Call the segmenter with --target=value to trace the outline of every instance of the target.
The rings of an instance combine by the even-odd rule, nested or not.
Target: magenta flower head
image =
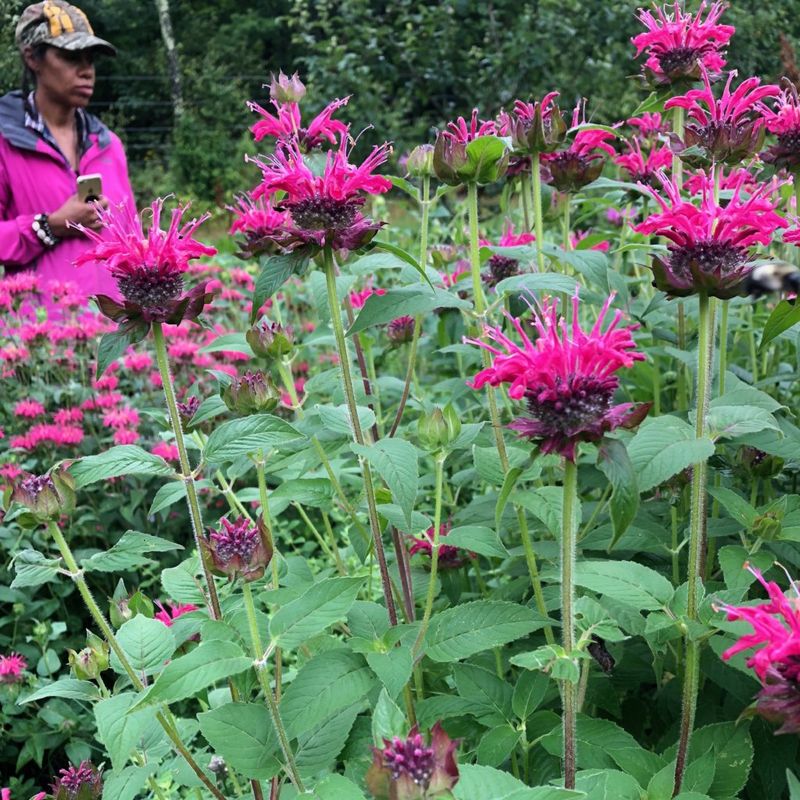
[[[76,498],[74,478],[65,468],[57,467],[42,475],[21,473],[14,486],[11,496],[12,500],[27,508],[29,520],[20,516],[19,521],[32,525],[56,521],[64,514],[70,514],[74,511]]]
[[[670,11],[668,4],[660,8],[654,5],[655,13],[639,8],[638,17],[646,30],[631,39],[636,49],[636,58],[646,51],[647,58],[644,64],[645,77],[653,84],[663,85],[683,81],[693,81],[699,77],[700,68],[704,67],[712,74],[718,74],[725,65],[724,50],[735,31],[734,26],[719,24],[719,20],[728,4],[714,1],[710,6],[703,0],[696,14],[686,13],[681,9],[681,3],[676,0]]]
[[[604,163],[603,154],[614,156],[616,152],[608,140],[616,137],[612,132],[598,129],[583,129],[578,131],[569,147],[561,151],[544,154],[541,158],[549,173],[549,183],[562,192],[575,192],[597,179],[602,171]],[[585,100],[580,100],[573,111],[572,128],[585,124]]]
[[[543,97],[541,101],[527,102],[517,99],[511,112],[502,111],[498,118],[498,135],[511,137],[513,150],[516,155],[528,155],[551,152],[557,149],[564,140],[567,127],[560,110],[554,101],[559,97],[559,92],[550,92]]]
[[[124,301],[120,303],[105,295],[98,295],[96,299],[102,312],[129,331],[138,331],[143,339],[153,321],[178,324],[185,319],[196,319],[213,296],[205,292],[205,284],[200,284],[183,296],[184,273],[193,259],[216,254],[217,250],[194,239],[194,233],[209,215],[182,224],[182,218],[189,206],[179,206],[172,211],[169,227],[166,231],[161,228],[161,216],[165,199],[159,197],[150,207],[151,220],[146,234],[144,228],[144,214],[137,215],[134,208],[125,203],[97,210],[104,230],[98,232],[76,225],[96,245],[75,260],[76,266],[96,261],[105,262],[116,281]]]
[[[280,192],[285,193],[276,208],[289,211],[291,223],[275,236],[275,242],[286,249],[309,244],[319,247],[328,246],[336,250],[355,250],[369,242],[383,224],[368,219],[359,212],[368,195],[388,192],[393,187],[390,180],[373,172],[386,161],[392,149],[388,143],[375,147],[370,155],[359,165],[350,162],[350,146],[347,137],[342,135],[338,148],[327,153],[324,168],[307,162],[296,143],[286,143],[265,159],[251,159],[262,169],[263,181],[251,194],[254,199],[264,196],[271,197]]]
[[[266,252],[276,252],[279,248],[274,242],[289,225],[291,221],[288,212],[276,210],[271,200],[263,197],[254,201],[248,194],[237,197],[237,205],[226,207],[234,216],[229,232],[233,234],[242,234],[245,242],[240,245],[241,256],[247,258],[252,258]]]
[[[783,78],[783,89],[775,98],[774,108],[762,103],[758,103],[758,108],[764,120],[766,129],[777,137],[777,143],[766,150],[761,156],[765,162],[773,164],[778,168],[784,168],[792,172],[800,171],[800,101],[797,88],[790,80]]]
[[[403,344],[409,343],[413,338],[415,327],[415,320],[413,316],[408,315],[404,315],[389,322],[387,326],[387,336],[392,345],[397,346]]]
[[[454,797],[451,791],[459,779],[456,751],[460,740],[450,740],[438,721],[431,730],[430,743],[426,744],[416,724],[405,738],[383,739],[384,748],[373,748],[373,762],[365,778],[367,789],[376,800],[443,800]]]
[[[520,274],[520,264],[519,259],[495,253],[490,256],[487,262],[488,270],[482,274],[482,280],[488,287],[493,288],[504,279]],[[512,222],[508,221],[502,235],[495,246],[487,240],[481,240],[481,246],[514,247],[527,245],[535,241],[535,234],[528,232],[515,233]]]
[[[746,176],[741,173],[732,186],[732,195],[724,206],[714,199],[714,170],[708,174],[699,171],[698,178],[701,190],[699,205],[684,200],[677,185],[659,172],[659,180],[666,194],[666,199],[652,188],[641,185],[655,200],[661,209],[634,228],[637,232],[664,236],[670,241],[668,259],[654,259],[651,265],[654,275],[654,285],[672,297],[683,297],[702,292],[721,299],[728,299],[743,293],[743,283],[752,270],[752,247],[757,244],[768,245],[776,229],[788,227],[786,221],[775,212],[777,201],[769,197],[776,187],[769,184],[762,184],[746,199],[741,196]]]
[[[103,782],[101,772],[88,761],[82,761],[79,766],[73,766],[60,770],[59,776],[51,786],[51,792],[52,800],[97,800],[102,796],[103,788]]]
[[[721,655],[726,661],[740,652],[760,647],[747,661],[747,666],[754,671],[763,685],[757,700],[757,710],[768,719],[783,723],[776,733],[800,733],[800,594],[793,583],[793,597],[787,598],[776,583],[765,581],[760,571],[749,565],[745,565],[768,592],[769,601],[755,606],[731,606],[721,603],[720,610],[725,611],[729,621],[743,620],[751,625],[753,633],[741,637],[738,642]]]
[[[220,521],[220,530],[209,530],[208,535],[201,540],[201,547],[204,559],[211,570],[216,574],[229,576],[233,580],[238,576],[246,582],[254,581],[262,577],[273,556],[273,549],[270,539],[270,534],[261,515],[255,524],[243,515],[233,522],[223,517]]]
[[[23,674],[28,666],[26,659],[20,653],[12,652],[7,655],[0,656],[0,684],[15,684],[23,681]]]
[[[672,162],[672,152],[668,146],[653,146],[645,157],[639,139],[634,138],[626,143],[629,152],[614,157],[614,162],[627,173],[631,180],[647,184],[654,184],[657,172],[669,168]]]
[[[639,117],[632,117],[627,120],[627,124],[636,128],[638,136],[650,139],[656,137],[669,131],[669,123],[662,118],[662,114],[658,112],[645,112]]]
[[[455,186],[467,183],[487,184],[499,180],[505,173],[508,167],[509,155],[506,146],[498,136],[498,127],[494,120],[480,120],[478,109],[473,109],[469,123],[462,117],[448,124],[445,129],[438,134],[434,145],[433,160],[433,168],[437,177],[446,184]]]
[[[585,332],[579,325],[579,300],[577,290],[572,302],[573,321],[570,327],[558,316],[556,302],[545,306],[533,317],[538,339],[531,341],[519,320],[506,314],[521,340],[521,345],[513,341],[499,328],[486,328],[485,333],[497,346],[478,340],[463,340],[488,350],[494,357],[492,365],[478,373],[470,385],[477,390],[486,385],[509,384],[508,395],[515,400],[526,400],[530,416],[517,419],[508,426],[524,437],[537,441],[542,453],[557,453],[574,462],[578,442],[598,442],[604,434],[620,426],[631,427],[638,424],[647,412],[648,406],[635,407],[630,403],[614,405],[613,398],[620,383],[616,371],[646,357],[636,351],[630,328],[619,328],[623,313],[617,310],[607,330],[601,330],[614,295],[608,297],[591,331]]]
[[[677,107],[687,110],[687,119],[683,141],[674,138],[676,153],[691,166],[702,166],[712,163],[723,163],[735,165],[757,153],[763,144],[765,133],[765,119],[759,114],[764,98],[780,95],[780,88],[775,85],[760,85],[760,79],[756,77],[747,78],[732,92],[730,87],[737,71],[730,71],[721,98],[715,99],[708,71],[702,66],[701,75],[704,85],[703,89],[692,89],[684,95],[669,99],[665,104],[666,109]]]

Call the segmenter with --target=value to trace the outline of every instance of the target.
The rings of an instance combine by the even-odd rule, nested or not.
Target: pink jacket
[[[74,259],[90,247],[89,239],[82,236],[61,240],[54,248],[46,248],[37,237],[31,226],[36,213],[53,213],[77,190],[76,175],[98,173],[102,175],[103,193],[111,203],[134,202],[129,180],[125,153],[121,141],[95,116],[87,114],[88,134],[91,144],[81,158],[77,174],[65,161],[61,154],[33,130],[25,125],[25,106],[21,92],[15,91],[0,98],[0,263],[13,272],[22,268],[35,270],[41,281],[40,287],[46,290],[48,281],[75,281],[84,294],[105,293],[118,297],[115,283],[104,266],[91,264],[78,268],[73,266]]]

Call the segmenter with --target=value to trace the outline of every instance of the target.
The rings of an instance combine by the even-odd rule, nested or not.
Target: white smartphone
[[[78,198],[83,202],[88,202],[94,200],[98,200],[102,194],[102,176],[99,174],[82,175],[77,177],[77,190]]]

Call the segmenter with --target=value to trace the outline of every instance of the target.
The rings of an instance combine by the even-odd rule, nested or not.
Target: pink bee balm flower
[[[704,85],[703,89],[692,89],[684,95],[669,99],[665,104],[666,109],[677,107],[687,110],[688,119],[680,148],[700,148],[703,156],[686,158],[688,163],[721,162],[735,165],[756,153],[763,144],[765,120],[759,114],[763,99],[781,94],[777,85],[760,85],[760,79],[756,77],[747,78],[732,92],[730,87],[737,71],[730,72],[721,96],[716,100],[706,68],[701,68],[701,75]]]
[[[0,656],[0,684],[13,684],[22,681],[22,673],[26,670],[28,665],[26,659],[18,653],[13,652],[4,656]]]
[[[97,297],[102,312],[117,322],[141,321],[147,325],[152,321],[177,323],[186,318],[195,318],[210,299],[206,297],[204,283],[181,297],[184,284],[183,275],[192,259],[216,254],[217,250],[194,239],[197,228],[208,218],[209,214],[182,224],[182,217],[189,206],[179,206],[172,211],[169,227],[165,231],[160,227],[164,200],[160,197],[150,206],[151,222],[145,234],[144,213],[137,215],[134,208],[124,204],[97,211],[104,229],[100,233],[76,225],[96,246],[78,257],[75,266],[96,261],[105,262],[116,281],[125,302],[121,304],[104,295]]]
[[[360,291],[352,291],[349,296],[352,307],[357,310],[362,308],[370,296],[375,295],[381,296],[386,294],[386,290],[381,288],[374,289],[371,287],[367,287]]]
[[[387,178],[373,174],[374,170],[386,161],[391,150],[388,144],[375,147],[370,155],[358,166],[349,162],[350,148],[346,137],[342,135],[338,149],[328,152],[322,174],[317,174],[310,169],[296,143],[288,143],[266,159],[251,159],[262,169],[263,181],[251,194],[254,201],[263,196],[270,197],[278,192],[285,192],[279,207],[289,210],[293,225],[286,228],[274,241],[284,247],[299,243],[312,243],[318,246],[328,245],[336,249],[354,250],[369,241],[382,225],[364,217],[359,211],[365,200],[365,194],[380,194],[389,191],[393,185]]]
[[[661,113],[657,112],[645,112],[639,117],[632,117],[627,120],[627,124],[638,129],[638,135],[647,138],[652,138],[669,131],[669,124],[663,119]]]
[[[696,14],[682,12],[680,1],[676,0],[670,11],[668,4],[661,8],[655,7],[655,14],[648,10],[640,9],[637,16],[647,30],[631,39],[636,49],[635,58],[647,50],[647,58],[644,65],[645,72],[654,83],[667,84],[684,79],[697,79],[699,67],[703,67],[712,73],[719,73],[726,64],[723,51],[735,31],[734,26],[719,24],[719,20],[726,7],[726,3],[714,2],[710,6],[703,0]],[[708,12],[704,20],[703,15],[708,7]]]
[[[376,800],[421,800],[425,798],[439,798],[452,797],[451,790],[459,780],[456,751],[460,741],[450,739],[438,721],[430,731],[430,745],[426,743],[416,724],[409,732],[406,738],[383,739],[384,748],[373,748],[373,762],[365,778],[368,790]]]
[[[391,321],[387,326],[387,337],[393,345],[401,345],[412,341],[415,329],[415,318],[409,315],[405,315]]]
[[[464,562],[463,551],[458,547],[440,543],[450,531],[452,526],[449,522],[440,525],[439,532],[438,563],[439,569],[458,568]],[[409,552],[411,556],[419,552],[431,558],[433,553],[434,527],[432,526],[425,531],[423,536],[413,537]]]
[[[615,157],[614,162],[627,173],[631,180],[649,184],[653,182],[656,172],[666,169],[671,166],[673,154],[668,146],[653,146],[647,155],[643,154],[639,140],[635,138],[626,143],[629,152]]]
[[[498,131],[497,123],[493,120],[479,120],[479,110],[474,108],[468,123],[464,117],[459,117],[454,121],[449,122],[442,134],[442,136],[460,144],[465,144],[480,137],[490,135],[496,135]]]
[[[797,88],[790,80],[783,78],[783,90],[775,99],[774,107],[770,107],[763,103],[758,103],[758,108],[764,120],[766,129],[777,137],[777,143],[762,154],[763,160],[794,172],[800,169],[800,101]]]
[[[101,772],[88,761],[82,761],[79,766],[73,766],[60,770],[59,776],[50,787],[53,800],[96,800],[102,796],[103,784]]]
[[[747,661],[747,666],[754,670],[763,686],[757,700],[757,710],[766,717],[783,723],[778,733],[800,733],[800,597],[797,586],[793,584],[794,597],[787,598],[776,583],[765,581],[761,572],[754,567],[746,566],[767,591],[770,601],[754,606],[733,606],[721,604],[720,609],[726,612],[729,621],[743,620],[751,625],[753,633],[741,637],[738,642],[723,653],[722,658],[727,660],[740,652],[760,647]]]
[[[28,399],[17,402],[14,407],[14,416],[32,419],[43,415],[45,411],[44,406],[36,400]]]
[[[655,200],[661,209],[634,228],[637,232],[663,236],[670,240],[668,260],[654,259],[651,265],[655,277],[654,285],[671,296],[686,296],[703,291],[715,297],[727,299],[741,293],[743,282],[752,269],[751,249],[755,244],[768,245],[776,229],[788,227],[786,221],[775,212],[777,201],[768,196],[775,190],[773,185],[763,184],[746,199],[742,198],[742,188],[747,176],[740,174],[731,187],[733,194],[724,206],[714,199],[714,171],[707,174],[699,171],[698,180],[702,190],[699,205],[684,200],[677,185],[660,172],[659,179],[666,194],[666,199],[650,187],[643,187]]]
[[[613,157],[616,152],[608,140],[615,138],[615,134],[609,131],[596,129],[583,129],[578,131],[569,147],[565,150],[543,154],[542,160],[549,172],[549,181],[557,190],[565,192],[574,192],[598,178],[603,168],[603,153]],[[585,123],[585,99],[578,102],[573,112],[572,129]]]
[[[168,609],[159,601],[154,601],[160,610],[154,614],[154,618],[160,621],[168,627],[172,626],[175,620],[185,614],[198,610],[198,606],[191,604],[186,604],[167,602]]]
[[[59,425],[63,425],[71,423],[80,423],[83,419],[83,412],[77,407],[61,409],[54,414],[53,419],[55,424]]]
[[[161,441],[152,447],[150,452],[163,458],[166,460],[179,460],[179,452],[177,446],[163,441]]]
[[[144,372],[151,368],[153,363],[152,358],[149,353],[139,353],[131,352],[123,358],[123,364],[128,371],[138,373]]]
[[[338,136],[347,134],[348,126],[343,122],[332,119],[333,114],[348,103],[349,97],[331,101],[305,128],[302,124],[299,102],[290,101],[284,102],[272,100],[276,113],[274,114],[252,101],[247,102],[247,106],[250,110],[259,114],[262,118],[252,125],[250,129],[257,143],[268,136],[283,141],[290,140],[296,142],[303,152],[307,152],[322,145],[325,140],[333,144]]]
[[[237,207],[227,207],[234,215],[234,220],[230,228],[230,234],[242,233],[245,238],[245,244],[241,250],[250,257],[274,246],[274,239],[292,224],[288,212],[275,209],[271,199],[262,197],[254,201],[248,194],[237,198]]]
[[[572,301],[573,321],[570,327],[558,317],[556,303],[546,305],[533,319],[539,337],[533,343],[525,332],[519,320],[507,315],[522,342],[521,347],[498,328],[485,328],[485,335],[499,346],[476,340],[463,340],[488,350],[494,357],[492,365],[478,373],[470,385],[476,390],[487,384],[495,386],[505,383],[510,385],[508,393],[512,399],[526,399],[530,416],[516,420],[509,427],[528,438],[538,440],[543,453],[557,452],[570,460],[575,461],[577,443],[599,441],[605,433],[623,425],[630,426],[641,421],[642,407],[634,411],[631,403],[613,405],[613,397],[620,383],[616,371],[646,357],[636,351],[630,328],[618,328],[623,313],[617,310],[607,330],[601,330],[614,295],[607,299],[592,330],[585,332],[579,325],[579,301],[577,291]]]
[[[570,234],[570,245],[572,249],[588,249],[603,252],[608,252],[610,248],[610,243],[606,240],[599,241],[589,246],[580,247],[581,243],[589,237],[591,232],[587,230],[583,231],[572,231]]]

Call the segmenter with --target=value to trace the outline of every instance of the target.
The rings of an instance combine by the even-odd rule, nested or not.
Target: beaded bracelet
[[[32,224],[32,228],[38,238],[46,247],[51,248],[55,246],[59,240],[53,233],[50,227],[47,214],[37,214]]]

